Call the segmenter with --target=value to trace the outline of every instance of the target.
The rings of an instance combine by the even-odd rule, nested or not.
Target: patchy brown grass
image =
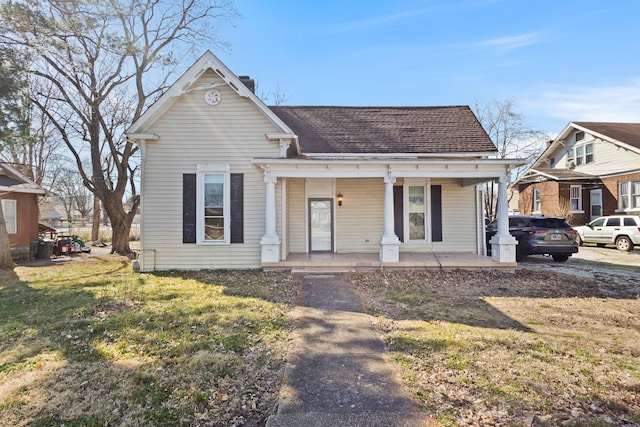
[[[640,282],[626,286],[545,271],[519,270],[516,274],[460,271],[438,272],[386,272],[350,275],[350,279],[371,314],[407,384],[423,407],[431,412],[445,426],[481,425],[504,426],[640,426]]]
[[[114,257],[102,257],[44,267],[19,267],[13,272],[0,272],[0,425],[25,426],[101,426],[108,425],[131,426],[147,425],[160,426],[196,425],[204,426],[261,425],[276,405],[290,327],[288,312],[296,297],[298,286],[288,275],[255,271],[133,274],[127,261]]]

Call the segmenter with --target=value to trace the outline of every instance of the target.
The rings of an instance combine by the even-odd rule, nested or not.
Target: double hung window
[[[582,187],[579,185],[570,185],[570,208],[571,212],[578,212],[582,211]]]
[[[575,165],[577,166],[585,164],[594,163],[594,150],[593,143],[589,143],[587,144],[579,145],[575,147]]]
[[[619,210],[635,210],[640,209],[640,180],[636,181],[624,181],[618,183],[618,190]]]
[[[535,213],[540,213],[541,211],[541,189],[539,188],[534,188],[533,190],[532,205],[532,212]]]

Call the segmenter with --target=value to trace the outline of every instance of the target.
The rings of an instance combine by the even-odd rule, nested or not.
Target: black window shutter
[[[196,174],[183,174],[183,243],[196,243]]]
[[[432,241],[437,242],[443,241],[442,232],[442,190],[441,185],[431,185],[431,219],[432,237]]]
[[[404,217],[403,208],[403,186],[393,186],[394,210],[394,232],[401,242],[403,242],[404,232],[404,225],[403,221]]]
[[[244,206],[243,183],[243,174],[230,174],[231,183],[230,181],[231,192],[230,197],[231,201],[230,212],[230,230],[231,234],[230,239],[230,243],[244,243]]]

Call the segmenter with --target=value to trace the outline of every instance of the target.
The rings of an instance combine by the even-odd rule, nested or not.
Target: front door
[[[329,198],[318,198],[314,199],[309,199],[309,232],[310,252],[329,252],[333,251],[333,199]]]

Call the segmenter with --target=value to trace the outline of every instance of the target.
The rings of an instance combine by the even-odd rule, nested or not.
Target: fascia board
[[[13,186],[9,187],[5,186],[0,186],[0,192],[13,193],[19,193],[42,194],[46,194],[46,191],[43,189],[32,188],[28,188],[17,186]]]

